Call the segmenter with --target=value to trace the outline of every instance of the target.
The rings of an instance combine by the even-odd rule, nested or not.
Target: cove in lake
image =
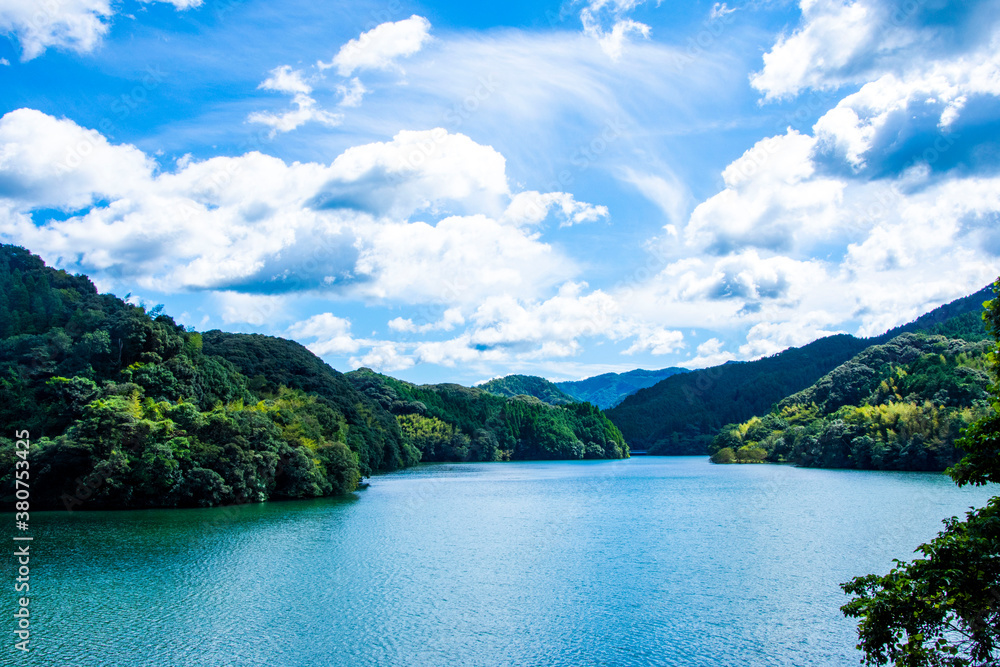
[[[704,456],[600,461],[428,465],[372,479],[370,487],[350,497],[195,510],[33,514],[32,649],[25,664],[157,666],[506,665],[857,666],[855,625],[838,611],[847,599],[837,585],[856,575],[885,571],[941,529],[941,519],[983,504],[994,489],[960,489],[940,474],[815,470],[773,465],[714,466]]]

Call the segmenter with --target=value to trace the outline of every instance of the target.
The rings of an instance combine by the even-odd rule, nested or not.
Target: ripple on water
[[[940,519],[984,502],[990,490],[956,488],[941,476],[809,470],[775,466],[710,466],[704,458],[642,458],[626,461],[432,465],[372,479],[371,487],[351,497],[200,510],[42,514],[37,517],[34,568],[37,627],[30,665],[218,666],[477,665],[856,666],[854,626],[837,610],[845,600],[837,585],[854,575],[886,570],[894,557],[903,558],[940,528]]]

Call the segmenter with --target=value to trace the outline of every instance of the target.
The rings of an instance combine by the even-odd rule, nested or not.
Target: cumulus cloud
[[[270,295],[246,294],[234,292],[218,292],[213,297],[216,304],[216,311],[225,324],[247,324],[259,327],[287,317],[286,303],[279,297]]]
[[[115,11],[110,0],[6,0],[0,7],[0,31],[15,35],[21,47],[23,61],[32,60],[51,48],[87,53],[92,51],[99,45],[109,29],[109,21]],[[165,2],[180,10],[201,6],[203,0],[142,0],[146,2]]]
[[[462,314],[461,309],[456,307],[445,310],[440,320],[430,322],[423,324],[417,324],[410,318],[397,317],[389,321],[388,325],[391,330],[395,331],[411,333],[426,333],[432,331],[450,331],[461,325],[465,324],[465,319]]]
[[[842,199],[844,184],[838,180],[818,175],[812,157],[816,139],[790,129],[786,134],[761,140],[723,171],[726,188],[696,207],[683,234],[688,245],[721,254],[745,247],[756,247],[774,251],[789,250],[798,238],[821,238],[834,232],[843,221],[837,216],[837,205]]]
[[[475,303],[495,294],[516,294],[520,298],[535,298],[579,271],[563,252],[540,239],[541,228],[501,219],[516,197],[509,190],[503,157],[491,148],[443,131],[401,133],[391,141],[350,148],[330,164],[292,163],[257,153],[198,161],[186,156],[169,172],[133,146],[112,144],[96,132],[34,110],[18,110],[0,118],[0,237],[39,250],[55,265],[92,274],[97,279],[162,291],[217,290],[265,296],[316,290],[374,301],[455,305]],[[596,208],[558,193],[544,204],[559,208],[572,219],[588,218]],[[292,71],[275,73],[273,87],[302,91],[302,82]],[[367,206],[347,194],[363,195],[363,184],[376,184],[383,201]],[[413,218],[425,211],[445,216],[435,223]],[[64,215],[53,216],[47,209],[63,209]]]
[[[330,63],[318,62],[319,69],[337,68],[338,73],[343,77],[351,76],[356,70],[375,69],[382,70],[398,68],[397,60],[417,53],[430,38],[431,23],[424,17],[413,15],[409,19],[381,24],[343,45]]]
[[[899,76],[914,67],[925,68],[937,61],[945,61],[980,50],[986,51],[1000,19],[1000,4],[995,0],[973,3],[950,3],[943,12],[939,3],[892,3],[881,0],[800,0],[801,22],[790,34],[782,34],[770,51],[764,55],[764,68],[751,77],[751,83],[769,99],[787,97],[807,88],[832,89],[845,84],[867,83],[889,73]]]
[[[592,222],[608,217],[609,213],[607,206],[589,204],[585,202],[578,202],[571,194],[562,192],[542,193],[535,191],[527,191],[515,195],[503,214],[502,219],[516,225],[536,225],[546,220],[552,210],[558,211],[562,219],[559,225],[564,227],[586,222]]]
[[[135,147],[128,145],[112,145],[97,131],[81,128],[71,121],[61,120],[32,109],[18,109],[0,117],[0,196],[22,207],[55,208],[69,211],[85,207],[97,199],[122,199],[141,189],[151,177],[156,164]]]
[[[500,214],[510,194],[506,173],[506,161],[502,155],[491,147],[478,144],[463,134],[452,134],[441,127],[432,130],[399,132],[392,141],[374,143],[349,149],[335,159],[331,167],[332,177],[315,197],[315,207],[325,209],[363,211],[377,216],[408,217],[418,211],[436,212],[446,210]]]
[[[698,345],[696,349],[696,356],[692,358],[679,363],[680,367],[692,369],[710,367],[723,364],[736,359],[736,355],[731,352],[724,350],[724,345],[722,341],[713,337]]]
[[[658,327],[652,327],[645,325],[639,327],[635,335],[635,342],[622,353],[630,355],[642,352],[648,352],[654,355],[663,355],[672,353],[683,347],[684,341],[684,336],[682,332]]]
[[[839,319],[823,311],[814,311],[800,314],[793,321],[779,322],[761,322],[753,326],[747,334],[747,343],[739,348],[740,358],[749,359],[772,355],[791,347],[804,345],[819,338],[845,332],[831,327]]]
[[[535,236],[484,215],[448,217],[434,225],[421,222],[379,224],[370,230],[370,243],[362,250],[357,263],[357,272],[370,278],[356,287],[358,293],[369,298],[395,298],[421,303],[475,303],[486,295],[508,292],[526,296],[539,294],[562,277],[576,272],[574,264],[561,253]]]
[[[348,83],[337,86],[337,92],[341,95],[341,99],[338,105],[344,107],[357,107],[361,104],[363,97],[368,91],[357,77],[353,77]]]
[[[296,339],[313,340],[307,346],[312,352],[319,356],[332,355],[343,355],[354,354],[367,342],[353,338],[350,332],[352,323],[347,319],[336,316],[328,312],[324,312],[294,324],[288,329],[288,333]]]

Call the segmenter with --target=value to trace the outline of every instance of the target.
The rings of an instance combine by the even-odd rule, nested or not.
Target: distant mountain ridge
[[[744,363],[722,365],[670,377],[649,388],[643,388],[606,412],[620,430],[632,449],[647,449],[652,453],[676,455],[706,453],[708,445],[723,426],[746,421],[754,416],[766,413],[779,401],[808,387],[825,375],[872,345],[882,344],[904,333],[919,332],[944,335],[971,341],[986,339],[987,334],[980,317],[983,302],[992,297],[991,285],[977,292],[939,307],[913,321],[873,338],[861,339],[845,334],[826,337],[801,347],[791,348],[772,356]]]
[[[554,383],[556,387],[577,400],[593,403],[602,409],[606,410],[619,404],[627,397],[644,388],[652,386],[663,380],[678,374],[688,372],[687,369],[672,367],[658,370],[650,370],[638,369],[622,373],[607,373],[576,381],[566,381]]]

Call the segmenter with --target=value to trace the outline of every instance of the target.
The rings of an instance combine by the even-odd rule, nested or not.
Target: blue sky
[[[833,0],[659,3],[628,0],[553,3],[351,2],[249,0],[0,0],[0,221],[0,240],[25,245],[53,265],[92,276],[99,288],[165,310],[192,328],[259,332],[295,338],[342,371],[365,365],[412,381],[473,383],[515,371],[564,380],[635,368],[698,367],[767,355],[835,332],[874,335],[991,282],[1000,270],[1000,2]]]

